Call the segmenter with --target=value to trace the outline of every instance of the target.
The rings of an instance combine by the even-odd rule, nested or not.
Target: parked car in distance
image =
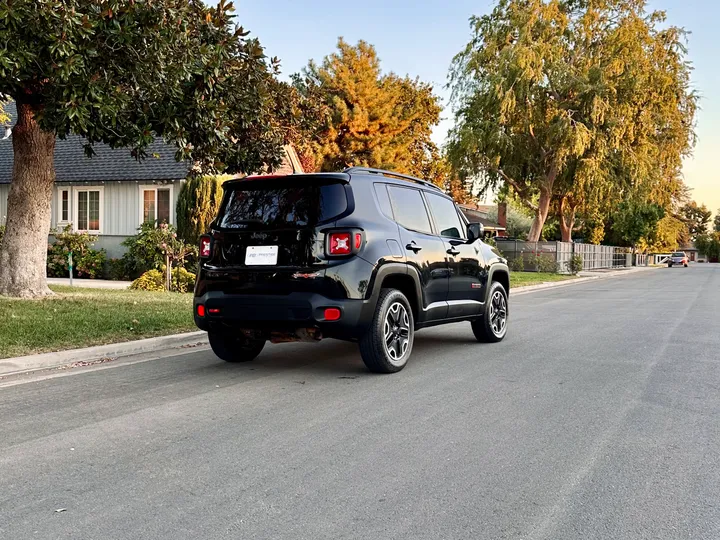
[[[687,255],[683,252],[676,252],[671,254],[667,261],[668,268],[674,265],[681,265],[688,268],[688,259]]]
[[[201,238],[199,271],[194,293],[194,319],[199,328],[208,332],[211,347],[218,357],[230,362],[252,361],[268,342],[309,341],[332,338],[357,342],[365,365],[373,372],[390,373],[403,369],[411,355],[416,330],[446,323],[468,321],[478,342],[499,342],[506,336],[508,319],[509,271],[505,260],[482,241],[483,226],[468,222],[451,198],[431,183],[388,171],[356,167],[333,173],[248,178],[224,182],[224,199],[209,234]]]

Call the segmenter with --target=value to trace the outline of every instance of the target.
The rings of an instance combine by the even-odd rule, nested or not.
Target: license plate
[[[248,246],[246,250],[245,264],[249,266],[270,265],[276,265],[278,256],[278,246]]]

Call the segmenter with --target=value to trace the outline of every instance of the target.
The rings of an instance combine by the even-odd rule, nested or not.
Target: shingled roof
[[[147,149],[148,157],[143,161],[138,161],[131,156],[128,148],[113,149],[103,144],[96,144],[94,148],[96,155],[91,158],[86,157],[83,148],[83,138],[72,134],[65,139],[56,141],[55,160],[56,182],[132,181],[177,180],[187,177],[189,164],[175,161],[175,148],[161,140],[153,142]],[[13,158],[12,139],[0,140],[0,184],[11,182]],[[16,117],[16,106],[12,103],[2,108],[11,118],[10,125],[14,125]]]

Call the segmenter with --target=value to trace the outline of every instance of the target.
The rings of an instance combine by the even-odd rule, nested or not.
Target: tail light
[[[362,232],[354,231],[336,231],[328,234],[327,239],[327,254],[333,256],[341,256],[350,255],[358,252],[362,246],[364,237]]]
[[[339,232],[329,234],[329,255],[348,255],[352,253],[351,233],[347,232]]]
[[[209,258],[211,254],[211,237],[206,235],[200,237],[200,241],[199,254],[201,258]]]

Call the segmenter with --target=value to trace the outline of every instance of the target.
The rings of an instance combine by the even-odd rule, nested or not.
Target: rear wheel
[[[383,289],[380,294],[373,319],[369,328],[359,341],[360,353],[365,364],[370,371],[378,373],[393,373],[402,370],[406,365],[411,353],[414,339],[414,322],[412,310],[409,302],[402,292],[395,289]]]
[[[208,335],[211,348],[216,355],[223,360],[233,363],[251,361],[257,357],[263,349],[265,345],[265,340],[259,339],[249,339],[243,336],[238,336],[227,334],[210,332]]]
[[[508,309],[508,297],[503,285],[498,282],[492,282],[488,296],[488,300],[485,305],[483,317],[472,322],[472,329],[475,336],[478,341],[491,343],[501,341],[505,336],[507,331]]]
[[[668,263],[668,268],[671,268],[672,267],[672,263]]]

